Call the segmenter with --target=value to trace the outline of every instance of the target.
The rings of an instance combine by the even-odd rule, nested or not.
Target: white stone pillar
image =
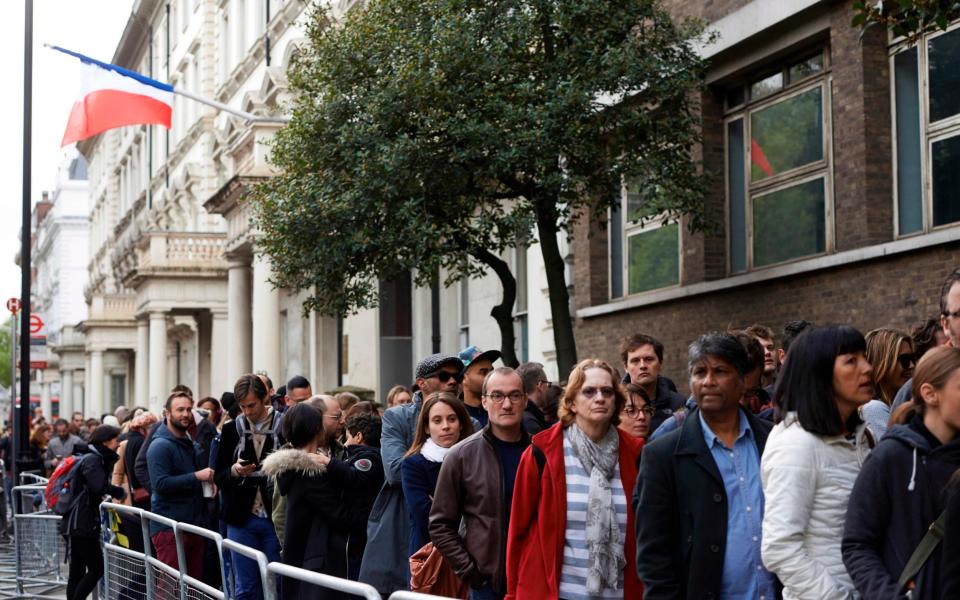
[[[151,412],[159,416],[162,412],[163,405],[169,392],[169,387],[167,383],[167,329],[166,314],[162,312],[151,312],[149,316],[149,399],[148,406]]]
[[[99,418],[103,412],[104,400],[104,372],[103,351],[97,350],[90,351],[90,370],[87,377],[88,383],[89,395],[85,404],[85,417]]]
[[[252,338],[253,362],[252,366],[255,371],[266,371],[278,388],[286,374],[280,372],[280,291],[273,288],[269,280],[272,275],[272,270],[267,257],[255,255],[253,261],[253,333]]]
[[[150,391],[149,382],[149,322],[145,319],[137,320],[137,344],[135,356],[134,376],[135,392],[135,398],[130,402],[131,406],[143,406],[148,403]]]
[[[74,412],[74,386],[73,371],[69,369],[65,369],[60,371],[60,380],[61,384],[60,389],[60,417],[69,420]]]
[[[227,355],[225,379],[231,383],[244,374],[251,372],[251,358],[252,354],[251,341],[251,306],[250,267],[246,262],[234,261],[229,264],[228,281],[227,344],[225,351]]]
[[[50,384],[45,371],[41,371],[41,400],[40,404],[44,415],[48,423],[52,423],[52,408]]]
[[[227,366],[228,344],[228,318],[227,313],[220,311],[212,311],[211,315],[210,344],[210,394],[218,398],[223,391],[232,390],[233,382],[230,378]]]

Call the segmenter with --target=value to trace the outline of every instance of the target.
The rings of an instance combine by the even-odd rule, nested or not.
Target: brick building
[[[638,223],[630,219],[642,202],[642,190],[625,189],[619,209],[611,211],[609,227],[581,222],[574,232],[577,341],[580,357],[599,356],[620,363],[615,346],[624,333],[642,330],[666,343],[665,373],[685,383],[686,346],[701,332],[759,322],[779,330],[786,321],[803,318],[820,323],[849,323],[864,331],[886,325],[905,330],[938,312],[938,290],[945,273],[960,265],[960,24],[908,46],[876,27],[861,40],[859,30],[851,27],[852,1],[782,0],[666,0],[674,15],[702,17],[718,34],[718,40],[701,51],[709,62],[706,89],[702,96],[704,166],[715,176],[706,203],[717,230],[690,235],[683,224]]]

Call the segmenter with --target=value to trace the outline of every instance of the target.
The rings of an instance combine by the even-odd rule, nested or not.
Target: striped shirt
[[[589,554],[585,539],[585,519],[590,480],[589,476],[574,453],[567,430],[564,434],[563,444],[565,471],[567,508],[563,562],[559,590],[559,598],[566,600],[623,599],[624,595],[622,573],[618,580],[618,589],[605,589],[598,595],[590,595],[586,589],[587,565]],[[619,465],[617,463],[611,482],[611,490],[616,510],[622,543],[626,538],[628,501],[623,489]]]

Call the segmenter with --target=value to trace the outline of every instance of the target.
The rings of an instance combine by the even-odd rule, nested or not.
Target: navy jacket
[[[945,525],[945,535],[942,543],[941,590],[942,598],[960,598],[960,480],[951,486]]]
[[[960,439],[934,448],[922,433],[922,420],[918,417],[908,425],[898,425],[888,430],[863,465],[850,496],[842,545],[843,561],[858,590],[864,598],[881,600],[904,597],[896,583],[903,568],[930,525],[945,508],[945,485],[960,464]],[[942,546],[938,546],[917,575],[913,598],[940,598],[939,586]]]
[[[442,463],[428,460],[422,454],[418,453],[405,458],[401,465],[401,480],[410,523],[410,542],[407,550],[411,556],[430,540],[428,530],[430,510],[432,506],[432,501]]]
[[[201,482],[196,479],[195,472],[201,470],[200,447],[188,437],[178,438],[164,424],[154,431],[147,453],[151,491],[151,510],[155,513],[182,522],[193,524],[202,524],[203,499]],[[157,523],[151,522],[151,534],[170,529]]]

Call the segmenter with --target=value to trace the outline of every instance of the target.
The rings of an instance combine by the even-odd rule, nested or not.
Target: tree
[[[702,83],[703,64],[695,49],[704,28],[697,20],[674,21],[657,0],[373,0],[335,25],[319,8],[311,18],[308,43],[287,74],[295,98],[291,123],[276,136],[272,157],[282,174],[257,187],[252,196],[260,248],[271,258],[277,283],[312,292],[304,308],[344,315],[377,303],[377,280],[407,269],[415,270],[418,285],[433,281],[441,267],[447,275],[445,284],[492,269],[503,283],[504,295],[492,312],[500,326],[505,357],[513,354],[512,313],[516,281],[499,252],[537,236],[546,268],[558,365],[562,378],[577,361],[564,262],[557,239],[578,218],[604,218],[626,178],[647,182],[646,216],[674,220],[689,214],[692,228],[703,228],[705,178],[690,153],[699,141],[697,92]]]
[[[953,21],[960,19],[960,3],[955,0],[880,0],[874,3],[857,0],[853,6],[854,10],[853,27],[861,27],[861,37],[870,28],[878,25],[890,28],[894,36],[904,36],[910,44],[925,34],[937,31],[945,31]]]
[[[12,348],[10,330],[10,319],[15,317],[9,317],[0,327],[0,386],[10,389],[11,383],[11,350]]]

